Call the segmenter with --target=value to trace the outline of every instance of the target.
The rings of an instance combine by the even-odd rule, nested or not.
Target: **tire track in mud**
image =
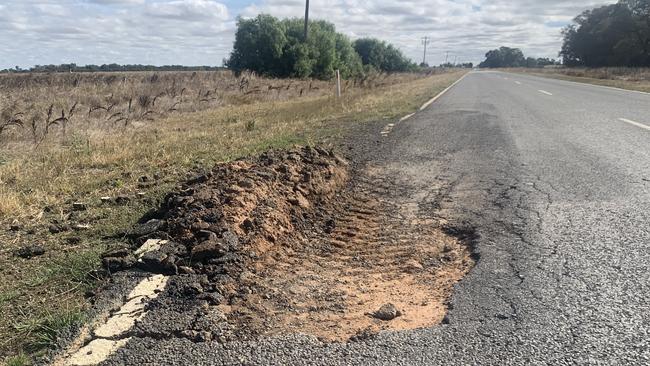
[[[326,207],[322,208],[324,231],[317,230],[305,234],[304,245],[290,251],[280,247],[258,262],[255,267],[260,268],[255,281],[268,295],[240,305],[234,311],[245,314],[246,322],[237,325],[258,334],[273,335],[289,333],[311,334],[327,341],[342,341],[369,336],[381,330],[401,330],[428,327],[443,321],[453,286],[475,265],[468,244],[446,233],[444,220],[435,217],[427,201],[428,193],[406,186],[384,169],[370,167],[360,172],[349,187]],[[390,321],[377,320],[371,314],[385,304],[392,304],[401,312],[400,316]],[[259,324],[251,319],[263,319]]]

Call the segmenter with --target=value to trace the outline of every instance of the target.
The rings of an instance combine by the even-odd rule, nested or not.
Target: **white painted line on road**
[[[449,90],[457,84],[467,76],[467,75],[471,73],[471,72],[464,75],[459,79],[441,92],[437,95],[425,103],[420,107],[420,111],[424,110],[425,109],[443,95]]]
[[[516,84],[521,85],[522,83],[518,81],[515,81]]]
[[[415,113],[410,113],[412,114],[409,114],[401,118],[398,122],[399,123],[404,121],[415,115]]]
[[[80,339],[76,341],[81,347],[69,350],[62,359],[54,361],[55,365],[71,366],[96,365],[104,361],[112,354],[127,343],[130,338],[127,333],[134,327],[136,323],[144,318],[147,312],[145,308],[148,302],[157,297],[160,292],[165,288],[169,277],[162,275],[153,275],[144,279],[131,291],[118,311],[112,314],[102,323],[97,325],[91,333],[80,337],[91,337],[90,342],[86,343],[87,339]]]
[[[619,118],[620,121],[633,125],[639,127],[643,129],[650,130],[650,126],[637,122],[627,119],[623,118]]]
[[[525,77],[539,79],[546,81],[556,81],[568,83],[577,84],[581,86],[599,88],[611,89],[617,91],[640,94],[650,95],[650,92],[638,91],[640,90],[625,89],[617,87],[603,85],[593,84],[585,82],[574,81],[549,77],[526,74],[525,73]],[[491,73],[504,73],[506,72],[500,71],[494,71]],[[488,73],[488,71],[481,71],[485,73]],[[519,74],[518,76],[524,76]]]
[[[542,90],[538,90],[539,92],[547,95],[552,96],[553,94],[549,92]]]
[[[395,123],[390,123],[385,126],[380,133],[383,137],[387,137],[396,125],[406,120],[416,114],[417,113],[412,113],[403,117]]]
[[[467,76],[468,72],[452,84],[437,95],[422,105],[419,110],[422,111],[434,102],[443,95],[454,86]],[[384,127],[380,133],[383,137],[387,137],[395,126],[395,124],[389,124]],[[398,124],[410,118],[416,114],[415,112],[405,116],[398,120],[397,124]]]

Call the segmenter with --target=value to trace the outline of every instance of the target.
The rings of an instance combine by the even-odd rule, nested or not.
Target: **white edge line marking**
[[[401,118],[398,122],[399,123],[404,121],[415,115],[415,113],[410,113],[412,114],[409,114]]]
[[[542,90],[538,90],[539,92],[547,95],[552,96],[553,94],[549,92]]]
[[[522,83],[518,81],[515,81],[516,84],[521,85]]]
[[[609,89],[619,91],[635,93],[639,94],[650,95],[650,92],[646,92],[637,90],[627,89],[603,85],[593,84],[585,82],[574,81],[556,78],[551,77],[541,76],[530,74],[523,74],[519,73],[519,75],[524,75],[528,77],[547,80],[554,80],[564,82],[581,85],[581,86],[594,87]],[[502,71],[495,71],[496,74]]]
[[[425,109],[443,95],[449,90],[462,80],[469,74],[472,72],[468,72],[456,81],[437,95],[425,103],[420,107],[420,111],[421,111]]]
[[[67,366],[96,365],[104,361],[120,348],[124,346],[130,338],[118,338],[124,335],[140,320],[147,314],[145,307],[147,302],[157,297],[167,284],[169,277],[157,274],[145,278],[133,288],[127,297],[127,301],[122,304],[119,311],[95,326],[89,337],[90,341],[79,348],[70,350],[60,360],[56,360],[53,364]]]
[[[395,126],[400,123],[406,120],[416,114],[417,113],[412,113],[403,117],[396,123],[388,123],[380,133],[382,136],[387,137]]]
[[[650,130],[650,126],[637,122],[627,119],[623,118],[619,118],[620,121],[633,125],[639,127],[643,129]]]

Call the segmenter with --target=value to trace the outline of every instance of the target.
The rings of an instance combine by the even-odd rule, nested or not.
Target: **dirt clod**
[[[45,254],[45,250],[43,246],[36,244],[32,245],[30,245],[19,248],[15,253],[16,256],[27,259]]]
[[[375,318],[385,321],[389,321],[394,319],[403,314],[396,308],[394,304],[388,303],[383,305],[376,311],[371,315]]]
[[[115,203],[118,205],[124,205],[128,204],[131,200],[132,199],[128,196],[124,195],[120,195],[115,198]]]
[[[83,211],[87,210],[87,204],[86,204],[82,202],[76,202],[72,204],[72,207],[73,211]]]
[[[23,229],[23,225],[19,224],[11,224],[9,228],[10,231],[17,232]]]
[[[161,229],[164,223],[160,220],[156,219],[152,219],[142,224],[138,225],[128,232],[128,236],[132,238],[136,238],[141,237],[152,234]]]
[[[71,229],[70,225],[57,223],[54,223],[50,225],[48,229],[51,234],[56,234],[64,232],[71,230]]]

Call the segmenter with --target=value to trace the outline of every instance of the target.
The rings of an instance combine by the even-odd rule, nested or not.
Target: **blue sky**
[[[76,63],[80,64],[124,63],[204,65],[220,65],[232,48],[237,16],[251,17],[263,12],[282,17],[304,15],[304,0],[146,0],[0,0],[0,69],[17,66],[28,67],[38,64]],[[575,0],[570,2],[557,0],[522,0],[516,1],[494,0],[311,0],[311,17],[333,22],[338,30],[353,38],[372,36],[386,40],[398,46],[406,55],[419,62],[422,56],[421,37],[431,37],[428,60],[432,64],[442,63],[448,50],[451,60],[478,62],[487,50],[503,45],[522,48],[527,55],[539,57],[556,57],[561,44],[560,29],[584,9],[614,1]]]

